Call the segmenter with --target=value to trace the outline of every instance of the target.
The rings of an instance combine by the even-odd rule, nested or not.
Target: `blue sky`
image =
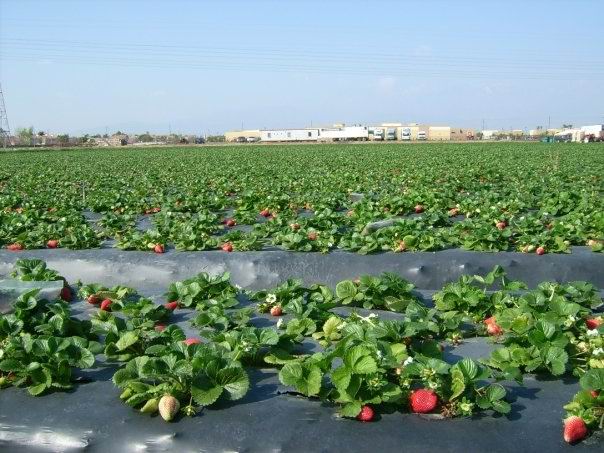
[[[595,124],[604,122],[604,33],[600,0],[466,1],[313,1],[226,1],[66,1],[0,0],[0,77],[11,128],[32,125],[38,130],[76,134],[106,131],[212,133],[233,129],[290,127],[337,123],[415,122],[481,128],[527,128],[563,124]]]

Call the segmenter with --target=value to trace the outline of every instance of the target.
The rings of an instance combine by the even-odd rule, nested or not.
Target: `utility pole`
[[[551,129],[551,116],[548,116],[548,130]]]
[[[0,139],[1,145],[4,149],[10,145],[10,129],[4,101],[4,99],[1,84],[0,86]]]
[[[482,129],[484,132],[485,128],[485,121],[483,117],[482,122]]]

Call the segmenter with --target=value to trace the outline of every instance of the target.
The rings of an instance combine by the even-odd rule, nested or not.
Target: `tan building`
[[[246,139],[250,138],[259,139],[261,138],[261,134],[260,130],[239,130],[237,131],[229,131],[224,134],[226,142],[236,142],[240,136]]]
[[[450,140],[455,141],[475,140],[476,132],[474,129],[459,128],[451,128]]]
[[[451,140],[451,127],[445,126],[430,126],[428,129],[428,140],[433,141],[446,141]]]

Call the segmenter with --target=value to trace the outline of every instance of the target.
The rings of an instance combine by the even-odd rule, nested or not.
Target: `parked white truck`
[[[368,140],[369,134],[368,126],[345,126],[344,127],[324,128],[320,128],[318,132],[318,141],[331,141]]]
[[[377,140],[380,141],[384,140],[384,129],[382,128],[375,128],[372,130],[373,136],[373,140]]]
[[[405,141],[410,141],[411,139],[411,129],[409,128],[403,128],[402,127],[400,140]]]

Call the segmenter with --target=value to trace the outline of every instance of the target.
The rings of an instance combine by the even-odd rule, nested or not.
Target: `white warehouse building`
[[[369,136],[369,129],[365,126],[341,126],[343,127],[324,128],[320,128],[318,132],[318,139],[324,141],[330,141],[363,140],[368,140]]]
[[[319,130],[315,128],[309,128],[307,129],[287,129],[265,130],[260,130],[260,140],[267,142],[301,141],[318,141]]]

